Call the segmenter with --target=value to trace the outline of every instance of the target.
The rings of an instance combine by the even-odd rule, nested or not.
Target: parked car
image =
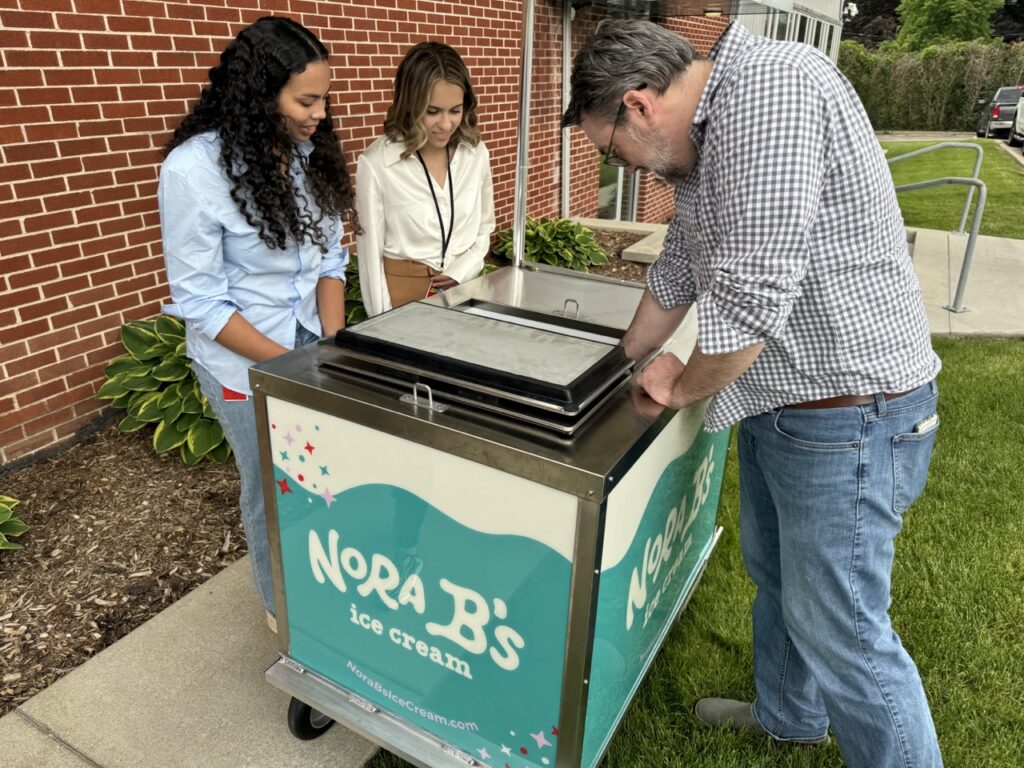
[[[1008,140],[1009,146],[1020,146],[1024,145],[1024,94],[1019,99],[1010,130]]]
[[[1024,85],[1000,87],[987,104],[978,124],[976,133],[978,137],[1006,136],[1009,132],[1017,104],[1024,90]],[[978,104],[986,104],[985,100],[979,100]]]

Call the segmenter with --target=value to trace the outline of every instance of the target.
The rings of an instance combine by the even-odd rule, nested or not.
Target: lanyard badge
[[[446,232],[442,214],[434,187],[434,182],[419,151],[416,151],[416,155],[423,169],[434,204],[441,234],[441,263],[440,268],[443,272],[446,254],[452,237],[454,226],[454,192],[451,168],[451,159],[446,146],[447,174],[447,180],[450,202],[450,217],[448,227]]]

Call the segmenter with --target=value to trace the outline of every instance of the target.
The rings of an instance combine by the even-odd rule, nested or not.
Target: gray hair
[[[677,77],[698,57],[692,45],[685,39],[653,22],[641,20],[605,20],[598,27],[594,36],[587,40],[575,57],[571,77],[571,100],[560,122],[563,128],[580,124],[585,115],[593,115],[609,121],[615,121],[624,94],[628,91],[648,87],[662,95]]]

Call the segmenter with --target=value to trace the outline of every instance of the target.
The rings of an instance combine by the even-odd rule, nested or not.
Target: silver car
[[[1022,95],[1018,102],[1010,129],[1008,140],[1009,145],[1013,147],[1024,145],[1024,95]]]

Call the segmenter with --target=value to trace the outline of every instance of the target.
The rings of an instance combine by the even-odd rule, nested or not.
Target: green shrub
[[[608,263],[607,255],[596,243],[593,231],[568,219],[555,220],[544,218],[538,220],[527,217],[525,232],[524,256],[526,261],[539,262],[585,272],[593,265],[603,265]],[[510,261],[513,260],[512,229],[499,232],[494,253]]]
[[[159,454],[176,448],[185,464],[194,465],[204,458],[219,462],[225,462],[232,451],[206,398],[202,393],[185,353],[184,326],[180,320],[162,315],[152,320],[134,321],[121,327],[122,342],[128,353],[114,359],[105,369],[106,381],[97,393],[97,398],[109,400],[114,407],[127,410],[127,414],[117,426],[124,432],[134,432],[150,424],[154,424],[153,447]]]
[[[20,536],[30,527],[22,521],[14,510],[20,501],[0,494],[0,550],[9,550],[20,549],[23,547],[9,539]]]
[[[904,51],[891,44],[884,44],[874,51],[852,41],[842,41],[837,64],[859,94],[875,130],[974,131],[983,109],[977,100],[988,100],[999,87],[1024,83],[1024,44],[1006,44],[1000,41],[980,41],[949,43],[929,46],[919,51]]]
[[[346,326],[355,324],[368,318],[362,300],[358,268],[358,259],[356,254],[350,252],[350,260],[346,270],[345,281],[346,279],[345,302]]]

